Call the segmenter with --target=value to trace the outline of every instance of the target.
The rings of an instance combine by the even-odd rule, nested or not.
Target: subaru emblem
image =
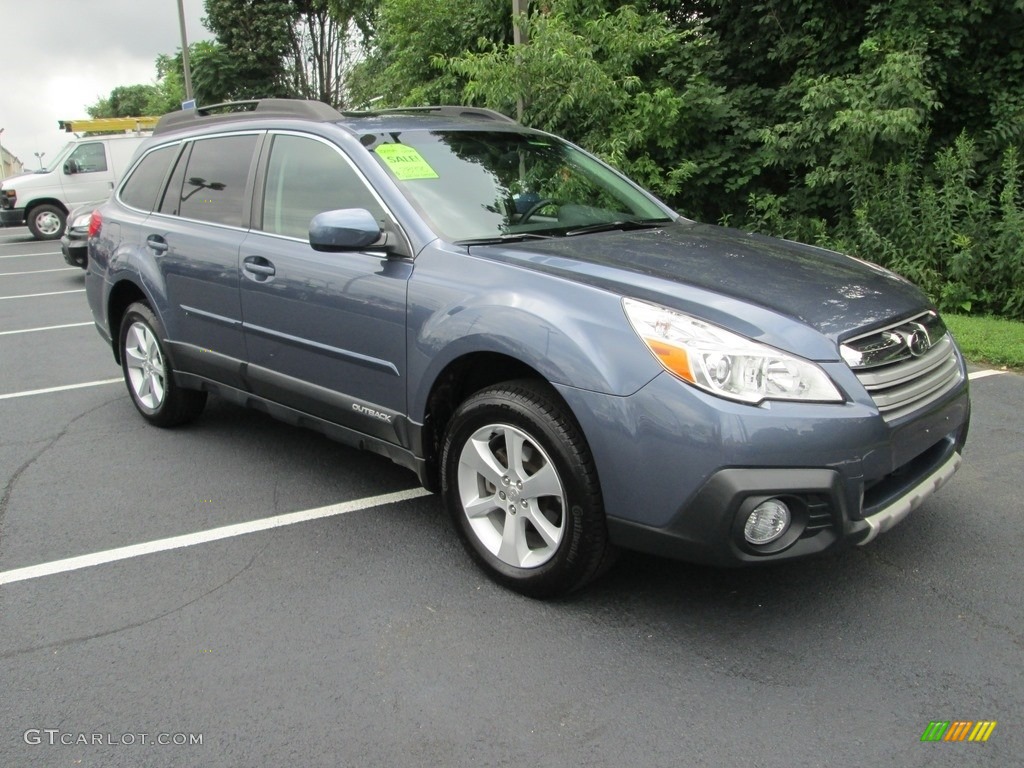
[[[916,329],[907,339],[907,345],[912,356],[919,357],[927,353],[931,346],[931,342],[926,330],[922,329]]]

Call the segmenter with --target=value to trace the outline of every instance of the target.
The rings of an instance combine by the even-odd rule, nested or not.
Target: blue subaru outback
[[[604,163],[569,143],[486,110],[450,106],[343,114],[315,101],[264,100],[165,115],[114,194],[90,220],[87,293],[98,331],[111,346],[137,410],[154,425],[171,427],[199,416],[209,392],[385,456],[415,472],[424,487],[439,492],[468,551],[492,578],[527,595],[548,596],[578,588],[602,573],[620,547],[719,565],[775,562],[869,541],[901,520],[950,478],[960,464],[970,411],[965,363],[936,311],[915,287],[889,271],[838,253],[686,220]]]

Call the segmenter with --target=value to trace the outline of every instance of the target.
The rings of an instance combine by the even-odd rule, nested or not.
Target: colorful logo
[[[921,737],[921,742],[933,742],[944,741],[951,742],[958,741],[984,742],[988,740],[997,724],[997,721],[931,721],[924,731]]]

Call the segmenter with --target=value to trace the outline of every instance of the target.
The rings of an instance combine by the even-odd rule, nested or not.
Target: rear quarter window
[[[243,226],[243,216],[248,180],[257,138],[254,134],[195,140],[185,171],[177,205],[173,206],[181,217],[237,227]],[[169,198],[173,190],[168,190]],[[165,206],[170,202],[165,199]]]
[[[123,203],[131,207],[148,212],[153,211],[170,165],[177,153],[179,146],[173,145],[156,149],[147,154],[135,168],[121,189],[120,198]]]

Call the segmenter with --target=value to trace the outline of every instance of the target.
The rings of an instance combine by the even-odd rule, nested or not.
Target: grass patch
[[[980,317],[948,314],[944,313],[943,318],[948,328],[952,332],[965,356],[969,361],[1024,372],[1024,323],[989,317]]]

